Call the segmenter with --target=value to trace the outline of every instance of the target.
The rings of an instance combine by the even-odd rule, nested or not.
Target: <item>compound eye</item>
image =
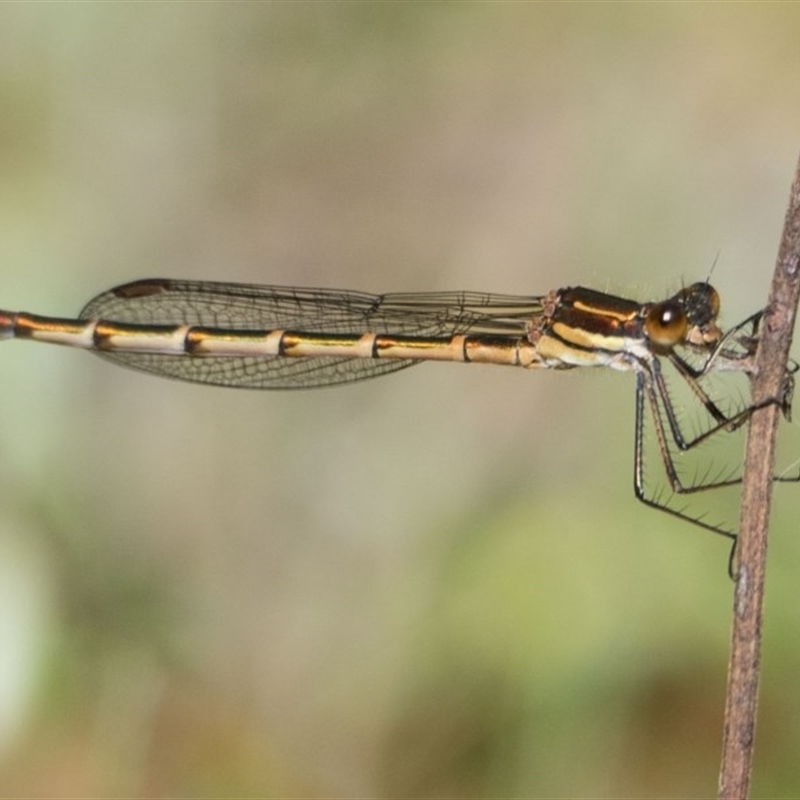
[[[681,304],[673,301],[666,301],[653,306],[647,314],[644,325],[646,333],[650,341],[659,346],[672,347],[685,339],[688,328],[688,322],[686,314]]]
[[[707,284],[708,303],[713,317],[715,320],[720,312],[720,308],[721,304],[719,294],[714,288]]]

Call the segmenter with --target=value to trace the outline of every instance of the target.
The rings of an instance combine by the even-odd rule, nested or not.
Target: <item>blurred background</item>
[[[190,386],[122,370],[82,352],[9,341],[0,352],[0,796],[13,797],[695,797],[715,794],[720,747],[731,599],[723,540],[640,506],[632,495],[633,378],[603,371],[551,374],[433,363],[365,384],[306,393],[261,393]],[[158,276],[349,288],[372,292],[462,289],[538,295],[563,285],[584,285],[639,299],[659,299],[710,273],[723,298],[724,323],[733,324],[765,303],[800,141],[798,10],[793,5],[211,4],[5,4],[0,12],[0,307],[61,316],[74,316],[90,297],[122,281]],[[754,797],[796,796],[800,784],[800,647],[797,581],[800,490],[788,485],[775,494]],[[789,459],[800,457],[800,438],[786,425]]]

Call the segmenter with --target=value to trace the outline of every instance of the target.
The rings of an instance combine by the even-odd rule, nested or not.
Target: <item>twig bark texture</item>
[[[743,800],[748,796],[752,767],[758,695],[767,535],[773,477],[776,432],[780,416],[779,405],[771,404],[755,412],[750,421],[743,477],[740,535],[738,543],[738,567],[734,594],[733,621],[719,789],[720,800]],[[768,303],[756,358],[756,371],[753,381],[753,404],[781,397],[800,293],[800,161],[798,161]]]

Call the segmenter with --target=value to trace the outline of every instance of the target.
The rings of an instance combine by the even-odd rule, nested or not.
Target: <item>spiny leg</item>
[[[654,422],[654,427],[662,460],[669,482],[674,494],[689,494],[712,488],[720,488],[738,483],[740,479],[685,486],[681,482],[669,448],[667,436],[651,374],[641,370],[637,375],[635,417],[634,482],[634,491],[637,499],[648,506],[694,524],[731,541],[731,549],[728,562],[728,573],[732,578],[737,536],[736,532],[705,521],[700,517],[689,514],[684,509],[673,507],[661,501],[660,496],[648,496],[645,482],[644,465],[645,394],[647,396]],[[725,422],[717,430],[725,426]]]

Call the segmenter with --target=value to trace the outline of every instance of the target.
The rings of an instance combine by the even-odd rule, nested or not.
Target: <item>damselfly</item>
[[[116,363],[166,377],[212,385],[261,389],[294,389],[330,386],[376,377],[429,360],[487,363],[530,368],[568,369],[598,365],[636,373],[634,483],[637,499],[735,541],[736,533],[665,501],[661,494],[648,491],[644,474],[644,434],[646,413],[650,414],[672,497],[733,485],[740,479],[726,475],[683,481],[676,466],[676,456],[717,434],[733,431],[745,423],[755,407],[746,404],[735,413],[724,412],[703,385],[707,375],[724,371],[751,373],[762,311],[724,333],[718,326],[720,295],[706,282],[693,283],[662,302],[640,303],[582,287],[560,289],[545,296],[515,296],[466,292],[367,294],[359,292],[160,279],[149,279],[118,286],[92,299],[74,320],[0,311],[0,338],[19,338],[89,349]],[[662,362],[672,366],[710,418],[708,430],[691,436],[684,433],[664,377]],[[771,400],[789,417],[795,366],[787,370],[782,397]]]

